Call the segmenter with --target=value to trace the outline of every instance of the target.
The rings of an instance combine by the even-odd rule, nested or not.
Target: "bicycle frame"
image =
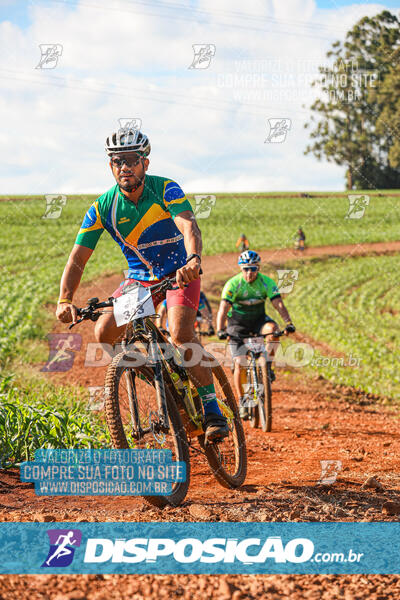
[[[123,351],[127,352],[131,350],[130,345],[137,341],[143,342],[148,344],[147,350],[150,361],[146,364],[154,372],[154,384],[156,392],[160,421],[157,425],[158,431],[167,432],[170,428],[167,405],[165,385],[169,386],[177,401],[177,406],[189,435],[193,437],[203,434],[202,418],[198,417],[203,414],[201,401],[197,394],[193,397],[188,375],[185,368],[179,364],[180,356],[178,351],[173,344],[168,342],[152,320],[159,315],[152,315],[131,320],[127,324],[121,346]],[[114,298],[99,303],[97,298],[93,298],[88,301],[88,307],[84,309],[78,309],[78,313],[82,318],[77,323],[85,319],[96,321],[100,314],[95,311],[101,308],[112,306]],[[146,289],[150,291],[154,289],[165,290],[170,289],[175,280],[167,279],[160,283]],[[233,414],[229,408],[223,401],[219,400],[220,410],[229,419],[233,419]],[[139,423],[136,402],[129,398],[131,417]],[[129,375],[132,392],[136,394],[135,376],[131,371]],[[170,356],[166,355],[161,344],[165,345],[165,349],[172,350]],[[140,307],[138,305],[135,315]],[[167,373],[169,378],[165,379]]]
[[[186,416],[184,420],[191,437],[203,434],[202,422],[198,415],[202,413],[201,404],[196,403],[192,395],[190,387],[184,383],[189,379],[185,368],[178,364],[178,350],[170,343],[164,337],[150,317],[138,319],[128,324],[126,335],[122,343],[123,350],[129,351],[131,344],[138,341],[148,343],[148,353],[150,360],[148,366],[154,370],[154,379],[161,418],[160,431],[169,431],[169,422],[166,397],[165,386],[172,386],[179,398],[178,410],[185,412]],[[170,377],[168,382],[164,377],[167,373]],[[165,344],[165,353],[163,353],[163,347],[159,344]]]
[[[253,380],[254,382],[258,382],[257,372],[256,365],[256,354],[250,351],[248,366],[247,365],[247,370],[252,372],[253,376]],[[258,402],[258,390],[255,388],[256,389],[252,390],[253,394],[253,400],[254,402]]]

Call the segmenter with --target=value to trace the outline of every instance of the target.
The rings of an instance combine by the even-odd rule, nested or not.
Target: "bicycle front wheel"
[[[228,421],[229,431],[229,435],[219,442],[204,444],[204,435],[199,437],[199,441],[205,452],[206,457],[214,475],[217,480],[223,487],[230,488],[236,488],[242,485],[245,479],[247,471],[247,452],[244,432],[233,392],[225,373],[222,367],[219,365],[212,368],[213,378],[217,397],[221,411],[226,417]]]
[[[248,385],[249,393],[251,396],[252,404],[249,409],[250,413],[249,421],[252,428],[259,428],[261,423],[261,428],[266,432],[266,417],[264,407],[264,399],[262,389],[260,389],[262,378],[261,368],[257,365],[248,367]]]
[[[172,493],[168,495],[142,496],[151,504],[160,507],[171,505],[178,506],[184,499],[188,490],[190,479],[190,462],[188,441],[186,433],[170,387],[165,385],[166,400],[170,426],[167,432],[162,432],[158,426],[160,418],[159,406],[154,383],[154,373],[151,368],[143,366],[130,366],[135,360],[132,356],[123,352],[114,357],[107,371],[105,382],[105,411],[107,424],[114,448],[123,449],[167,449],[172,451],[172,461],[182,461],[186,463],[186,481],[173,483]]]

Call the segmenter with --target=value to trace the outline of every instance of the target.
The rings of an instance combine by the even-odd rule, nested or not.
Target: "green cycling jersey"
[[[258,318],[265,314],[265,301],[268,297],[271,300],[280,296],[279,290],[274,280],[263,274],[259,273],[254,281],[250,283],[246,282],[242,274],[240,273],[227,281],[222,292],[221,299],[229,302],[232,306],[228,313],[228,318],[235,317],[241,320],[253,320]]]

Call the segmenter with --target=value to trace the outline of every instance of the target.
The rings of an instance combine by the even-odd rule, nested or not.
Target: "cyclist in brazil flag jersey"
[[[223,439],[229,432],[226,419],[221,413],[216,398],[211,369],[204,365],[208,360],[195,334],[194,327],[199,301],[202,240],[191,206],[179,185],[171,179],[147,174],[149,163],[150,144],[146,135],[139,131],[122,129],[107,138],[105,148],[110,160],[110,168],[117,183],[94,201],[85,216],[62,276],[56,315],[63,322],[76,322],[77,312],[73,299],[86,264],[93,252],[102,233],[105,229],[120,247],[128,263],[129,269],[128,276],[114,293],[114,297],[120,296],[124,287],[136,281],[145,286],[149,286],[169,276],[176,276],[178,289],[167,291],[166,295],[170,333],[173,341],[189,359],[195,344],[200,346],[198,363],[188,368],[203,403],[205,419],[204,424],[207,440]],[[112,345],[120,340],[125,330],[125,326],[117,327],[112,309],[105,309],[95,326],[95,336],[98,342]],[[155,307],[164,298],[156,293],[153,298]]]
[[[259,272],[260,256],[256,252],[249,250],[242,253],[239,257],[238,263],[241,268],[241,272],[227,281],[223,289],[217,319],[218,338],[225,339],[229,336],[229,345],[231,354],[234,361],[234,382],[236,391],[240,400],[240,416],[245,419],[248,415],[241,380],[241,369],[246,363],[246,347],[243,343],[244,338],[249,337],[250,334],[263,335],[273,334],[275,330],[279,330],[277,323],[265,314],[265,300],[269,298],[272,304],[286,323],[286,333],[293,333],[295,328],[281,297],[278,288],[273,280]],[[267,348],[270,356],[274,355],[274,348],[280,339],[272,336],[272,340]],[[228,317],[228,328],[224,327]]]

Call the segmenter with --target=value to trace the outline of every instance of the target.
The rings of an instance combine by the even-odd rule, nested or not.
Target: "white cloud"
[[[317,10],[315,0],[253,1],[244,6],[237,0],[202,0],[197,3],[197,12],[184,4],[178,10],[175,3],[165,2],[162,9],[151,2],[131,3],[121,1],[85,0],[81,3],[34,4],[31,9],[32,24],[25,30],[10,22],[0,23],[0,74],[2,78],[0,109],[7,117],[7,125],[0,133],[2,186],[3,193],[55,193],[102,192],[112,184],[103,148],[104,139],[122,117],[140,117],[152,143],[151,172],[173,177],[189,192],[324,189],[342,189],[345,169],[302,155],[309,136],[303,125],[310,113],[301,104],[310,105],[312,97],[308,81],[330,46],[363,15],[377,13],[383,6],[357,5],[326,11]],[[267,118],[284,117],[292,119],[292,128],[285,143],[266,149]],[[207,70],[188,69],[193,57],[192,46],[196,43],[214,43],[217,52]],[[38,44],[62,43],[63,51],[55,70],[35,69],[40,57]],[[328,12],[330,21],[320,23]]]

